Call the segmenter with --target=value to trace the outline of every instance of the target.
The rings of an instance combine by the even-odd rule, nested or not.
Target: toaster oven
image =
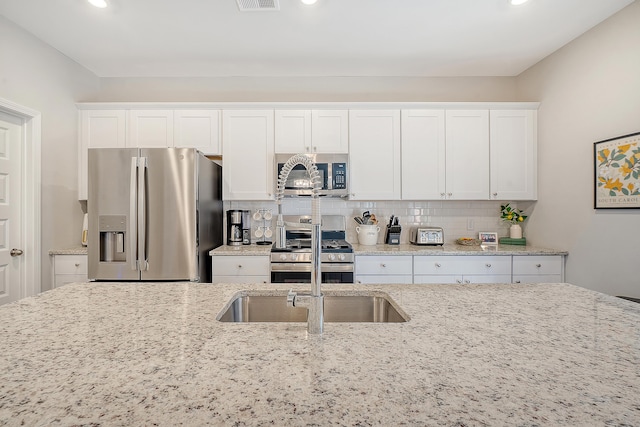
[[[444,235],[442,227],[435,227],[415,226],[410,229],[410,243],[417,245],[444,245]]]

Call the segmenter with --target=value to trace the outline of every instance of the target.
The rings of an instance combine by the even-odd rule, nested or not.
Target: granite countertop
[[[64,249],[57,249],[49,250],[49,255],[86,255],[88,254],[88,250],[86,246],[77,246],[73,247]]]
[[[640,305],[567,284],[509,285],[325,285],[325,290],[386,290],[411,319],[403,324],[326,323],[323,336],[308,336],[305,323],[266,323],[238,324],[216,322],[216,316],[240,289],[259,289],[253,285],[217,285],[190,283],[75,283],[0,307],[0,425],[22,425],[441,425],[445,426],[508,425],[533,426],[640,425],[638,362],[640,358]],[[274,292],[285,292],[290,285],[273,285]]]
[[[389,245],[384,244],[374,245],[368,245],[352,244],[355,255],[568,255],[567,251],[530,246],[506,245],[499,245],[490,247],[472,246],[466,246],[454,244],[446,244],[442,246],[419,246],[411,244]],[[272,245],[263,245],[248,245],[230,246],[224,245],[210,251],[210,256],[231,255],[270,255]]]

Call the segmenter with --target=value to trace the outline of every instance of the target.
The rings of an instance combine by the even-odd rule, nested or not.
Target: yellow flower
[[[633,172],[633,169],[629,168],[626,164],[622,166],[621,165],[620,170],[623,175],[627,175]]]
[[[518,219],[519,222],[523,222],[524,220],[524,219],[521,215]]]
[[[619,190],[622,188],[622,184],[618,178],[614,181],[611,180],[613,179],[608,179],[606,184],[603,186],[606,188],[614,190]]]
[[[625,153],[631,146],[631,144],[626,144],[624,145],[618,146],[618,148],[621,153]]]

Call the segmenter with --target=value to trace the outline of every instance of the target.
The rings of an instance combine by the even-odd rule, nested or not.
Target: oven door
[[[271,263],[271,283],[311,283],[311,263]],[[324,284],[348,283],[350,284],[354,283],[353,268],[353,264],[349,263],[321,263],[321,282]]]

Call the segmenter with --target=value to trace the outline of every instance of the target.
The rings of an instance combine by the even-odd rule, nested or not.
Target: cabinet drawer
[[[61,274],[84,275],[86,276],[88,273],[87,265],[88,255],[55,255],[54,260],[55,274],[57,275]]]
[[[268,256],[212,256],[212,273],[214,277],[220,276],[268,276],[270,272],[270,262]]]
[[[501,275],[511,275],[511,256],[414,256],[414,274],[429,275],[433,274],[438,275],[465,275],[469,274],[478,275],[484,274]]]
[[[562,256],[552,256],[513,256],[513,275],[561,275],[563,264]]]
[[[356,284],[412,284],[412,275],[384,275],[364,275],[356,276]]]
[[[412,256],[357,256],[355,262],[355,272],[357,276],[362,275],[407,275],[412,276]]]

